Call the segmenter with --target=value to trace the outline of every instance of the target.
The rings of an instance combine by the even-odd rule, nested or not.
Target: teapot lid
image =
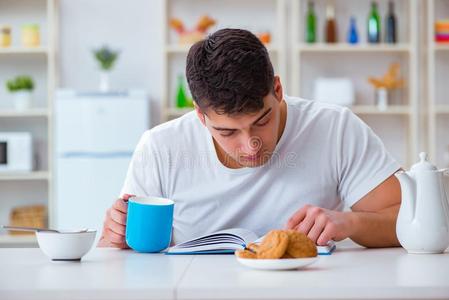
[[[436,166],[435,166],[431,163],[428,161],[428,157],[427,153],[423,152],[419,153],[420,161],[412,166],[411,169],[411,171],[432,171],[437,170]]]

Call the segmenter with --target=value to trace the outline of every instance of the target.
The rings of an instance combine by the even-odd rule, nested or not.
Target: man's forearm
[[[349,237],[355,242],[366,247],[385,247],[400,246],[399,242],[396,235],[396,226],[397,214],[399,210],[399,205],[394,206],[378,212],[350,212],[354,227],[354,233]]]

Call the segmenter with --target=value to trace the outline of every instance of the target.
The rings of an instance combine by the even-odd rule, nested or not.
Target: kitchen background
[[[449,16],[449,0],[395,0],[391,1],[345,0],[135,0],[122,1],[87,0],[0,0],[0,224],[47,226],[62,228],[86,226],[100,228],[105,211],[119,192],[133,148],[143,130],[191,111],[191,101],[183,73],[188,44],[222,27],[238,27],[252,30],[266,44],[277,74],[281,76],[287,94],[347,105],[377,133],[394,156],[407,168],[416,160],[419,151],[426,151],[439,167],[449,167]],[[0,232],[0,247],[37,245],[33,235]]]

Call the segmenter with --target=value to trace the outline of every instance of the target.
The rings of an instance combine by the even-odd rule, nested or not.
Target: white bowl
[[[55,261],[78,261],[91,249],[96,235],[96,230],[89,230],[85,232],[75,232],[65,231],[58,233],[41,231],[36,233],[37,240],[40,248],[48,257]]]

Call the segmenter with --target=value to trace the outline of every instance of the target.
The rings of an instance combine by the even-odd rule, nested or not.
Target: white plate
[[[241,258],[236,256],[238,262],[245,266],[256,269],[265,270],[283,270],[296,269],[303,268],[313,263],[318,260],[319,256],[307,258],[282,259],[249,259]]]

